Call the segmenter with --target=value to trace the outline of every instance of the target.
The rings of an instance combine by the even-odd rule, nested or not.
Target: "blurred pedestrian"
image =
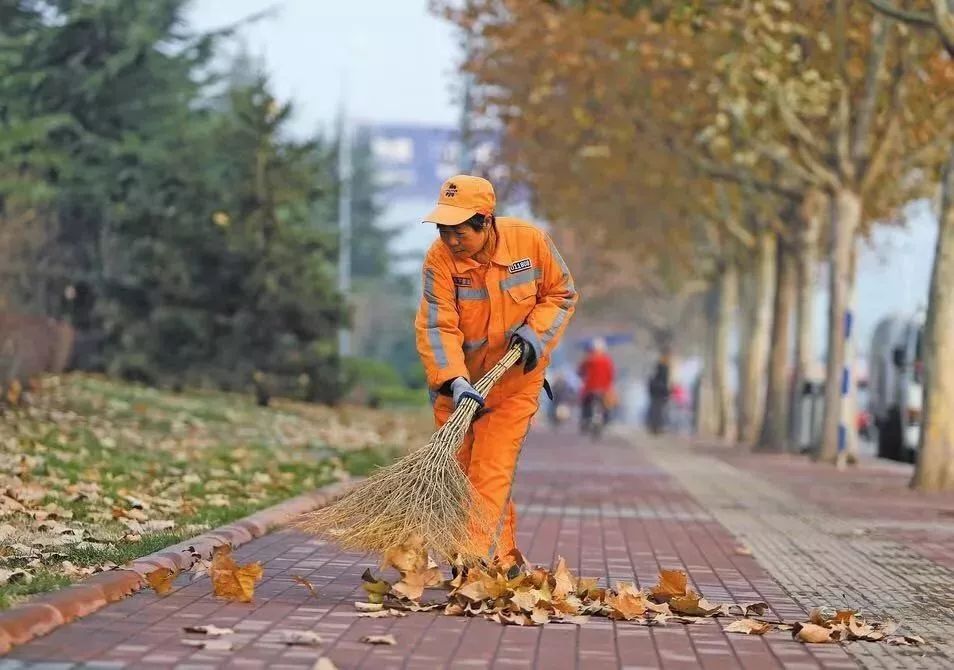
[[[670,378],[670,362],[668,354],[663,354],[657,363],[653,373],[649,380],[648,387],[650,401],[647,420],[648,428],[652,434],[661,434],[666,428],[668,404],[671,393]]]
[[[601,338],[596,338],[589,343],[587,353],[580,365],[578,373],[583,383],[581,395],[581,431],[585,433],[593,417],[596,409],[600,410],[604,421],[608,419],[608,415],[616,405],[616,396],[614,388],[615,368],[612,358],[606,351],[605,341]]]

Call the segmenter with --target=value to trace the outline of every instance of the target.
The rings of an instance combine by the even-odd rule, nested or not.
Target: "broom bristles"
[[[455,457],[480,406],[475,400],[464,399],[444,425],[438,429],[424,447],[408,454],[391,465],[379,468],[335,502],[305,515],[293,525],[301,530],[333,539],[344,549],[380,553],[406,543],[413,537],[422,538],[425,550],[447,560],[485,558],[489,546],[477,546],[482,539],[494,544],[497,524]],[[515,346],[486,374],[475,384],[476,390],[485,396],[502,376],[520,357],[520,347]]]

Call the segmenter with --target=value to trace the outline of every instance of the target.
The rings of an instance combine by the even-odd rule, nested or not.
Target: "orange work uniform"
[[[460,376],[474,382],[503,357],[514,331],[526,324],[538,341],[531,343],[539,353],[538,365],[527,374],[520,366],[510,369],[485,398],[489,412],[474,423],[457,457],[490,513],[497,519],[497,538],[486,538],[489,556],[495,552],[491,543],[496,539],[496,553],[501,556],[515,547],[516,514],[510,496],[517,458],[536,410],[550,354],[558,343],[574,311],[577,297],[570,271],[548,235],[527,222],[509,217],[496,218],[496,245],[486,265],[472,259],[458,258],[438,239],[428,251],[423,268],[423,295],[415,321],[417,346],[434,400],[434,412],[438,427],[447,421],[454,408],[452,398],[436,392],[449,381]]]

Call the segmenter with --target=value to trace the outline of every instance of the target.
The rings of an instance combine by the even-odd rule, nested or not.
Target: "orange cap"
[[[432,223],[449,226],[459,225],[476,214],[491,215],[494,211],[496,202],[493,187],[489,181],[479,177],[468,175],[457,175],[445,181],[441,188],[436,208],[422,221],[426,223]]]

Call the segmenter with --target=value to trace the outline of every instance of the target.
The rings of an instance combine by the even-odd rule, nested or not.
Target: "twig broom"
[[[480,498],[456,459],[456,455],[479,408],[477,401],[465,398],[442,427],[434,434],[426,446],[405,456],[391,465],[378,469],[334,503],[304,515],[295,525],[299,529],[332,539],[345,549],[380,553],[410,542],[423,542],[423,547],[432,554],[450,560],[457,558],[468,560],[484,557],[488,547],[474,542],[478,538],[491,538],[498,521],[489,517]],[[485,397],[506,371],[521,358],[520,345],[516,345],[475,384],[475,389]]]

